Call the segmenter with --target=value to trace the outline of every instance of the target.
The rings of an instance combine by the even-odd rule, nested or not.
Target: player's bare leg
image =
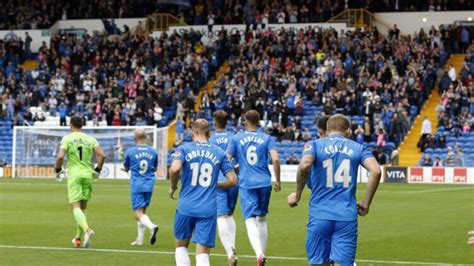
[[[233,266],[237,265],[237,259],[235,251],[235,222],[232,215],[222,215],[217,218],[218,231],[219,237],[228,257],[228,265]]]
[[[210,266],[209,253],[210,255],[210,247],[205,245],[200,244],[196,244],[196,266]]]
[[[137,220],[138,232],[138,236],[136,241],[131,243],[133,246],[135,242],[138,242],[134,245],[140,245],[140,241],[137,241],[140,240],[141,240],[141,244],[143,244],[143,240],[144,228],[140,229],[140,224],[144,227],[148,228],[150,231],[150,244],[155,244],[156,240],[156,236],[159,228],[157,225],[152,222],[146,213],[146,208],[142,208],[135,211],[135,219]]]
[[[190,239],[178,240],[177,238],[175,241],[176,248],[175,255],[176,265],[179,266],[191,266],[191,263],[188,251],[188,247],[189,245]]]

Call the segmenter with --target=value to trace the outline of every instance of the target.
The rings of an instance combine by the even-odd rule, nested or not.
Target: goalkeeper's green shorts
[[[89,201],[91,198],[92,190],[92,186],[91,179],[89,178],[82,178],[76,177],[74,178],[68,178],[68,193],[69,203],[71,203],[83,201]]]

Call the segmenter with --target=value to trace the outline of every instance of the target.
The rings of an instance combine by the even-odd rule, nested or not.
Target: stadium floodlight
[[[52,127],[16,126],[13,130],[12,171],[12,177],[53,177],[55,160],[61,144],[61,138],[71,132],[69,127],[56,126]],[[147,133],[147,139],[148,145],[156,148],[159,156],[158,161],[158,179],[166,179],[166,171],[168,136],[168,127],[158,128],[151,126],[145,126],[141,127],[133,126],[106,126],[104,127],[83,127],[82,131],[96,138],[106,153],[106,160],[100,178],[111,179],[125,179],[129,177],[128,173],[121,171],[125,151],[134,146],[134,132],[136,128],[144,128]]]

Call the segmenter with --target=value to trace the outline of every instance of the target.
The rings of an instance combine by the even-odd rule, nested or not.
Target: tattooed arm
[[[315,158],[311,155],[307,154],[303,156],[301,161],[298,167],[297,173],[296,192],[293,193],[288,196],[288,204],[292,207],[296,207],[298,202],[300,201],[302,193],[309,177],[310,176],[310,172],[311,166]]]

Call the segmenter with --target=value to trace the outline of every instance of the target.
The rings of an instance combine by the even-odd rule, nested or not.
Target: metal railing
[[[347,27],[366,28],[373,28],[375,23],[382,25],[388,29],[392,29],[392,26],[383,21],[379,19],[372,13],[365,9],[347,9],[330,19],[328,22],[342,22],[347,23]]]
[[[160,31],[166,31],[168,30],[170,26],[186,26],[187,24],[179,20],[179,19],[172,15],[167,13],[155,13],[148,17],[146,23],[146,28],[147,32]]]

